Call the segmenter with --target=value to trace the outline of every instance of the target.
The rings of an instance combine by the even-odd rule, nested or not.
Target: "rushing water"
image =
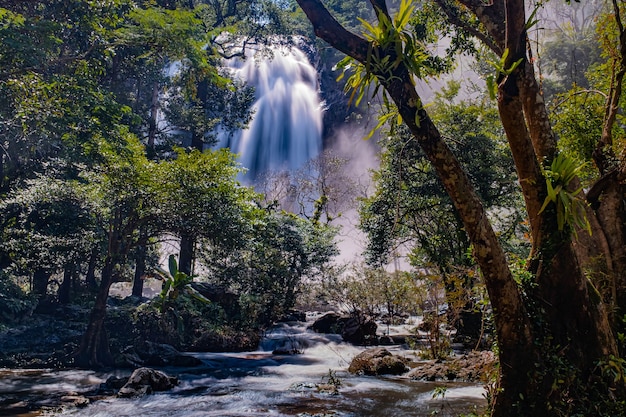
[[[322,145],[322,107],[318,93],[317,73],[304,52],[296,48],[275,47],[271,56],[261,53],[255,55],[251,52],[245,61],[238,58],[228,61],[234,77],[239,78],[255,88],[254,116],[247,129],[236,133],[230,137],[222,137],[218,147],[229,147],[232,152],[240,154],[240,161],[253,176],[268,170],[296,170],[302,167],[304,163],[318,155]]]
[[[472,407],[484,407],[483,388],[475,384],[411,381],[405,377],[372,377],[351,375],[346,372],[349,362],[362,348],[342,343],[338,335],[321,335],[310,332],[301,324],[282,324],[269,332],[257,351],[245,353],[195,353],[204,363],[202,367],[164,369],[167,373],[179,376],[181,383],[172,391],[131,399],[105,398],[82,408],[69,408],[61,412],[48,412],[42,415],[81,416],[145,416],[163,417],[168,416],[238,416],[297,416],[378,417],[429,416],[436,412],[440,416],[455,416],[469,412]],[[15,397],[39,397],[44,407],[46,397],[57,397],[63,393],[87,391],[96,387],[110,375],[91,371],[12,371],[4,370],[0,382],[0,398]],[[339,393],[335,395],[318,392],[316,385],[327,381],[330,371],[340,379]],[[302,354],[292,355],[272,354],[276,348],[301,350]],[[432,398],[435,387],[447,387],[444,397]],[[411,354],[397,346],[388,348],[398,354]]]

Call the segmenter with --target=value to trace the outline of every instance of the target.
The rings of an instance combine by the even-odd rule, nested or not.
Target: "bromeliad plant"
[[[570,183],[585,166],[575,159],[559,153],[553,160],[549,169],[544,169],[543,173],[546,180],[547,194],[539,213],[542,213],[552,202],[556,208],[558,230],[563,231],[566,225],[571,226],[575,232],[574,225],[586,230],[591,235],[591,227],[585,213],[587,202],[580,196],[584,187],[581,186],[574,190],[569,189]]]

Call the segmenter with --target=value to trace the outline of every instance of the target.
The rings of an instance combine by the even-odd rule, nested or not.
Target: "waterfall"
[[[232,152],[240,155],[240,162],[246,168],[252,178],[261,173],[270,170],[298,170],[309,160],[317,156],[322,146],[322,104],[318,94],[317,72],[308,59],[304,52],[296,48],[274,47],[271,56],[261,52],[249,53],[246,59],[236,58],[227,61],[234,77],[240,79],[255,88],[254,116],[248,128],[220,138],[217,147],[229,147]]]

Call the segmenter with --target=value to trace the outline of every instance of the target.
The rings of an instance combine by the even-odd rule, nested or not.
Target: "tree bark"
[[[64,269],[63,280],[60,286],[58,292],[58,300],[60,304],[65,305],[69,304],[70,300],[70,294],[72,286],[73,275],[74,271],[74,265],[66,265]]]
[[[132,296],[141,298],[143,296],[144,278],[145,273],[146,269],[146,248],[145,243],[137,247],[137,252],[135,260],[135,272],[133,282],[132,292]]]
[[[108,336],[104,323],[106,315],[106,308],[110,287],[113,281],[113,273],[115,265],[114,256],[110,253],[106,259],[102,274],[101,283],[96,298],[95,303],[90,315],[88,325],[82,339],[80,347],[74,355],[74,361],[77,366],[91,369],[109,367],[114,364],[114,360],[110,351]]]
[[[188,275],[192,275],[192,271],[193,261],[195,249],[195,239],[187,233],[182,233],[180,240],[179,265],[178,266],[179,271],[184,273]]]
[[[33,278],[32,293],[36,295],[39,298],[44,297],[47,293],[48,286],[50,277],[50,272],[42,268],[38,268],[33,274]]]
[[[540,210],[547,191],[540,167],[542,157],[552,158],[556,148],[545,107],[526,57],[526,25],[523,0],[497,0],[488,4],[481,1],[464,1],[467,6],[474,9],[498,46],[510,52],[504,68],[512,71],[501,75],[499,82],[499,111],[514,156],[531,224],[533,251],[529,268],[535,278],[522,295],[521,289],[513,278],[504,253],[487,218],[485,211],[465,173],[421,105],[408,71],[402,62],[391,75],[376,74],[397,107],[400,114],[414,136],[414,141],[407,146],[420,146],[437,172],[459,215],[472,245],[475,259],[481,269],[493,308],[500,363],[500,381],[493,412],[493,416],[556,416],[554,407],[569,407],[560,402],[570,386],[581,381],[558,382],[558,372],[563,372],[556,354],[562,354],[584,385],[598,370],[597,363],[612,354],[617,355],[616,345],[602,301],[588,283],[573,248],[573,241],[567,231],[557,231],[555,209]],[[389,62],[396,62],[395,49],[384,50],[345,30],[328,12],[319,0],[297,0],[313,25],[316,35],[367,66],[368,56],[389,57]],[[518,68],[514,70],[513,63],[520,61]]]
[[[88,288],[91,289],[97,289],[97,283],[95,278],[95,274],[98,257],[98,249],[96,245],[92,250],[89,259],[88,267],[85,280]]]

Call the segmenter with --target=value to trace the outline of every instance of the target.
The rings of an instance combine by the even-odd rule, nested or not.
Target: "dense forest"
[[[29,352],[0,352],[1,367],[111,368],[125,366],[123,350],[150,340],[187,351],[255,350],[264,331],[298,309],[343,309],[363,324],[373,317],[390,325],[404,317],[420,313],[429,324],[429,358],[444,359],[451,354],[449,327],[470,347],[495,351],[499,365],[491,377],[486,416],[626,416],[626,231],[623,82],[626,71],[626,33],[621,2],[560,3],[501,0],[486,3],[469,0],[397,1],[241,0],[64,0],[49,2],[15,0],[0,2],[0,332],[31,325],[45,316],[76,332],[52,353],[32,344]],[[250,58],[250,49],[269,59],[281,48],[304,47],[319,73],[320,95],[326,100],[325,151],[297,172],[265,172],[254,185],[242,180],[247,169],[229,149],[214,147],[220,138],[235,135],[255,119],[255,89],[231,73],[226,60]],[[350,177],[351,154],[333,154],[333,134],[347,126],[376,141],[380,163],[367,190]],[[346,265],[337,259],[342,217],[355,206],[365,248],[362,258]],[[123,300],[110,294],[118,283],[130,283],[131,295]],[[441,84],[427,101],[422,98],[430,79]],[[157,296],[146,298],[146,281],[158,281]]]

